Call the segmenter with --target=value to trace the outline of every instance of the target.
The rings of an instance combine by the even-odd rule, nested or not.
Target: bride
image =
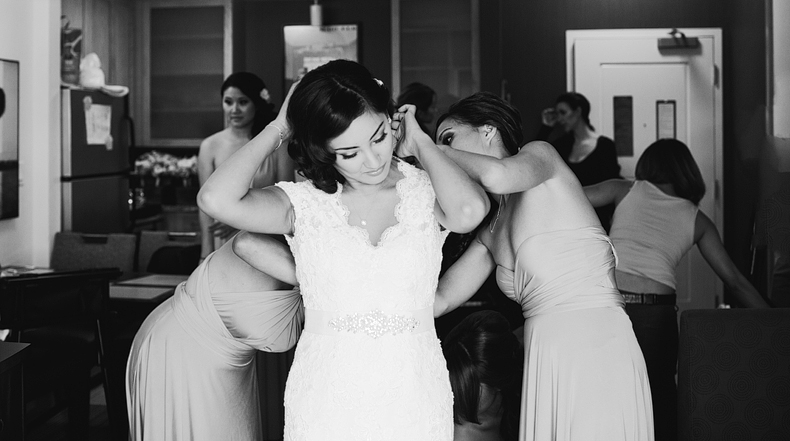
[[[197,195],[200,208],[219,221],[240,229],[254,232],[286,235],[295,259],[297,276],[305,304],[305,324],[285,390],[285,440],[451,440],[453,436],[453,400],[445,361],[433,325],[433,303],[442,256],[441,248],[448,230],[462,233],[473,230],[489,209],[486,194],[420,130],[411,105],[393,114],[390,91],[363,66],[351,61],[337,59],[306,74],[290,93],[277,119],[226,161],[210,177]],[[262,189],[249,189],[249,182],[259,163],[287,141],[290,154],[307,180],[299,183],[284,182]],[[420,170],[392,155],[397,145],[399,156],[416,156],[425,170]]]

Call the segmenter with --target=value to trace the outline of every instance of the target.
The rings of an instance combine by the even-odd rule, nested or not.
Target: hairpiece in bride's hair
[[[373,77],[375,78],[373,78],[380,87],[383,87],[384,85],[383,81],[379,80],[380,79]]]

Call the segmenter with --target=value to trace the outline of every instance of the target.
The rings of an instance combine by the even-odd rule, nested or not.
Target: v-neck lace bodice
[[[398,167],[404,177],[395,185],[400,201],[394,210],[397,223],[385,229],[376,245],[372,245],[366,229],[348,224],[349,209],[341,202],[342,186],[332,195],[317,189],[308,181],[298,183],[284,182],[276,184],[284,190],[290,199],[295,211],[294,234],[287,238],[296,261],[296,270],[306,308],[335,311],[365,311],[376,308],[412,310],[432,306],[441,262],[441,246],[447,233],[442,231],[434,215],[435,195],[427,173],[399,160]]]
[[[368,230],[360,226],[350,225],[350,208],[342,202],[341,196],[345,187],[338,182],[338,189],[334,194],[338,203],[342,209],[344,218],[347,224],[352,228],[358,230],[368,244],[373,247],[378,248],[389,235],[391,231],[397,228],[401,222],[403,214],[402,209],[402,202],[404,198],[404,188],[407,182],[405,176],[396,182],[396,193],[398,197],[398,202],[394,209],[394,214],[396,223],[386,228],[381,234],[377,243],[373,244]],[[400,164],[404,162],[399,160],[398,165],[400,171]]]

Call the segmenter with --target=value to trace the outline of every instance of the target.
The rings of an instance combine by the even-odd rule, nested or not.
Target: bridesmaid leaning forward
[[[490,223],[482,228],[466,251],[441,279],[435,304],[435,314],[439,316],[454,309],[471,297],[495,269],[500,290],[521,305],[525,319],[524,332],[525,358],[519,440],[555,440],[648,441],[653,439],[653,424],[650,392],[645,364],[614,279],[615,257],[612,246],[575,176],[550,144],[538,141],[521,146],[522,137],[519,111],[495,95],[481,92],[459,101],[438,121],[437,142],[445,153],[500,202]]]

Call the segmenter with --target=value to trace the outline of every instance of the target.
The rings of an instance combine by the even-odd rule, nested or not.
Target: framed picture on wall
[[[0,219],[15,218],[19,216],[19,61],[0,59]]]
[[[294,25],[284,26],[285,58],[285,82],[286,90],[290,88],[291,84],[310,70],[332,60],[339,59],[346,59],[359,62],[358,55],[358,24],[348,25],[315,26],[307,25]]]

